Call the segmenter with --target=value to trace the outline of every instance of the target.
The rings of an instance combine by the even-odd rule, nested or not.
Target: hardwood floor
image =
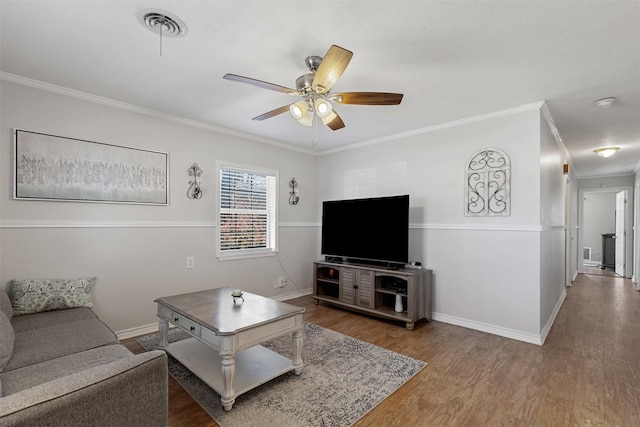
[[[597,266],[585,266],[587,265],[583,266],[583,272],[586,274],[600,275],[616,277],[621,277],[612,270],[610,269],[602,269],[601,267]]]
[[[636,291],[630,280],[617,277],[581,274],[571,288],[567,288],[567,297],[544,345],[540,347],[439,322],[418,322],[414,331],[407,331],[402,324],[372,318],[324,305],[316,305],[309,296],[287,302],[306,307],[305,320],[427,362],[428,366],[359,421],[356,426],[602,426],[640,426],[640,362],[640,292]],[[218,426],[170,377],[169,406],[169,426]],[[144,351],[133,338],[122,342],[134,352]]]

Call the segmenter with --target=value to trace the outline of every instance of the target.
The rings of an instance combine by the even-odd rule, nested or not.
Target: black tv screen
[[[330,201],[324,201],[322,209],[322,234],[321,251],[323,255],[330,257],[341,257],[351,259],[399,264],[406,264],[408,260],[409,208],[409,195],[398,196]]]

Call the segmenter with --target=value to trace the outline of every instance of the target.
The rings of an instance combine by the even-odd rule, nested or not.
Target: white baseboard
[[[285,294],[274,296],[270,298],[277,300],[278,301],[284,301],[304,296],[311,295],[313,291],[312,289],[307,289],[309,290],[303,290],[301,291],[297,290],[293,292]]]
[[[504,337],[537,345],[542,345],[542,341],[540,336],[494,325],[470,320],[444,314],[434,312],[433,315],[434,320],[459,326]]]
[[[566,297],[566,289],[563,289],[562,293],[552,313],[539,336],[537,335],[498,326],[470,320],[434,312],[433,317],[434,320],[484,332],[541,346],[543,345],[562,305]]]
[[[566,297],[566,289],[563,289],[561,296],[556,305],[554,309],[545,326],[541,332],[541,345],[544,343],[551,328],[564,301]]]
[[[151,324],[116,332],[117,338],[120,340],[126,339],[157,332],[159,329],[159,325],[156,321],[156,323]]]

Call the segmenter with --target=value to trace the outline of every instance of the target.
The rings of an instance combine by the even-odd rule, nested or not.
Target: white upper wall
[[[11,83],[0,81],[2,97],[2,169],[7,183],[12,182],[13,129],[17,128],[56,135],[129,147],[168,152],[170,163],[170,206],[163,207],[111,204],[41,202],[12,200],[11,185],[5,185],[0,188],[0,217],[3,221],[30,220],[107,222],[126,221],[145,221],[211,222],[215,220],[215,188],[216,160],[220,160],[279,170],[281,175],[279,186],[281,207],[279,220],[283,222],[307,222],[314,219],[317,208],[315,192],[315,156],[280,148],[232,135],[228,135],[103,105]],[[203,171],[202,179],[203,199],[196,201],[186,199],[189,177],[186,169],[196,161]],[[297,178],[303,202],[293,208],[288,205],[288,182],[293,175]]]
[[[589,189],[605,189],[610,188],[633,187],[635,183],[635,179],[634,175],[625,175],[621,176],[600,177],[594,178],[583,178],[578,180],[578,187],[580,190]],[[607,161],[603,157],[602,161]]]
[[[318,197],[322,200],[404,194],[411,194],[412,222],[419,224],[481,224],[485,226],[538,226],[540,222],[538,213],[540,200],[539,160],[540,152],[537,128],[531,129],[531,123],[538,120],[539,104],[525,111],[499,114],[456,123],[450,127],[413,135],[381,143],[321,156],[319,162]],[[464,217],[464,206],[465,164],[474,153],[482,148],[499,148],[507,153],[511,160],[511,215],[506,217]]]

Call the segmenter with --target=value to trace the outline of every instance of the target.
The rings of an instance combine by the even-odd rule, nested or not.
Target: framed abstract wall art
[[[65,201],[164,205],[168,205],[168,153],[120,146],[18,129],[14,129],[14,199],[23,200]]]

